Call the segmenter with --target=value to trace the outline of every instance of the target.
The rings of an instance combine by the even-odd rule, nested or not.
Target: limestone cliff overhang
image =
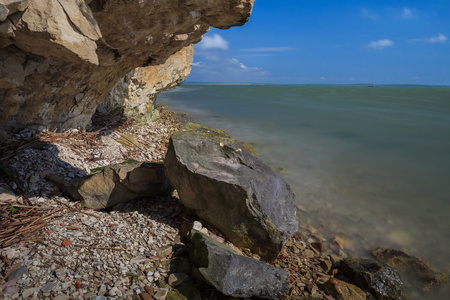
[[[243,25],[250,17],[254,0],[91,0],[0,0],[0,127],[8,128],[29,125],[52,128],[83,127],[89,122],[96,108],[115,84],[130,71],[137,67],[156,65],[164,63],[168,57],[185,47],[199,42],[210,27],[225,29],[235,26]]]

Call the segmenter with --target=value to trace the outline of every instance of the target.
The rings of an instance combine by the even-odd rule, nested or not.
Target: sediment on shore
[[[188,243],[185,228],[197,221],[186,214],[176,192],[170,196],[161,196],[131,201],[106,210],[87,209],[81,203],[72,201],[45,177],[51,173],[59,175],[66,180],[82,177],[104,166],[131,160],[162,163],[166,153],[170,136],[179,129],[186,117],[159,106],[161,119],[152,123],[140,122],[120,114],[96,115],[89,131],[69,130],[61,133],[45,131],[37,132],[26,129],[18,133],[9,135],[2,143],[0,160],[2,175],[0,182],[0,205],[1,213],[0,246],[0,299],[20,299],[24,298],[47,299],[89,299],[95,297],[106,297],[118,299],[162,299],[181,292],[173,279],[181,273],[193,284],[192,290],[203,299],[226,299],[217,290],[194,278],[188,256]],[[291,238],[271,265],[288,271],[290,287],[288,299],[332,299],[333,287],[346,284],[339,263],[347,257],[344,242],[337,240],[328,242],[320,237],[297,232]],[[217,230],[202,222],[203,232],[245,256],[260,260],[258,256],[246,249],[237,249]]]

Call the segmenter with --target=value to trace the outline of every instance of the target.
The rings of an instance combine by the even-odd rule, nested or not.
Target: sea
[[[291,186],[296,195],[298,220],[302,231],[311,236],[325,239],[327,244],[336,240],[344,246],[346,254],[369,258],[371,250],[377,247],[390,247],[403,250],[427,261],[440,272],[450,272],[450,87],[388,86],[243,85],[193,85],[183,84],[175,89],[158,95],[157,103],[167,105],[173,110],[188,114],[191,120],[211,127],[224,129],[236,140],[253,143],[259,157],[281,175]]]

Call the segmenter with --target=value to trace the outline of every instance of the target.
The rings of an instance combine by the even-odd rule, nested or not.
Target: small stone
[[[6,251],[6,257],[10,260],[15,259],[13,258],[17,257],[20,252],[12,248],[11,248]]]
[[[117,287],[113,287],[113,288],[109,290],[108,295],[111,296],[116,296],[117,294],[118,291],[119,293],[119,289]]]
[[[313,258],[316,254],[315,255],[314,251],[307,249],[305,251],[304,249],[304,253],[303,251],[305,257],[309,258]]]
[[[156,256],[162,258],[167,256],[173,251],[173,247],[171,246],[165,246],[156,250]]]
[[[175,287],[179,285],[189,279],[189,277],[187,274],[183,273],[174,273],[170,275],[168,279],[168,282],[170,286]]]
[[[323,243],[319,242],[314,242],[310,244],[312,245],[311,246],[315,249],[320,253],[324,252],[325,247]]]
[[[159,288],[156,293],[153,297],[155,300],[165,300],[169,291],[167,288]]]
[[[192,228],[199,231],[201,230],[203,226],[202,225],[199,221],[194,221],[193,226]]]
[[[28,274],[28,268],[24,266],[20,266],[19,268],[14,271],[7,277],[7,281],[13,280],[15,279],[19,279],[24,275]]]
[[[154,293],[154,288],[151,287],[147,285],[143,287],[145,288],[144,289],[148,294],[153,295]]]
[[[327,273],[331,270],[332,266],[332,263],[328,260],[323,260],[325,261],[321,261],[319,265],[323,270],[326,274]]]
[[[60,294],[53,298],[53,300],[68,300],[69,298],[69,296],[65,294]]]
[[[48,281],[41,289],[42,293],[47,293],[51,291],[53,287],[55,287],[57,284],[57,282],[53,281]]]
[[[40,288],[39,287],[36,287],[32,288],[28,288],[24,290],[23,289],[22,296],[25,300],[26,299],[31,296],[35,293],[39,292]]]
[[[142,300],[153,300],[154,298],[148,293],[140,293],[139,295],[141,299]]]

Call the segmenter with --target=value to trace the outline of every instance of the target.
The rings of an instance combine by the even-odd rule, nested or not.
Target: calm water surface
[[[301,226],[310,232],[314,232],[330,240],[338,236],[346,241],[348,251],[355,255],[368,256],[368,251],[378,246],[389,246],[399,248],[426,259],[441,270],[450,271],[450,88],[410,87],[348,87],[326,86],[236,86],[184,85],[172,91],[161,94],[158,98],[159,103],[168,105],[175,110],[189,113],[191,117],[209,126],[224,129],[237,139],[258,143],[256,148],[260,157],[275,169],[285,168],[289,171],[284,175],[296,193],[299,210],[298,218]]]

